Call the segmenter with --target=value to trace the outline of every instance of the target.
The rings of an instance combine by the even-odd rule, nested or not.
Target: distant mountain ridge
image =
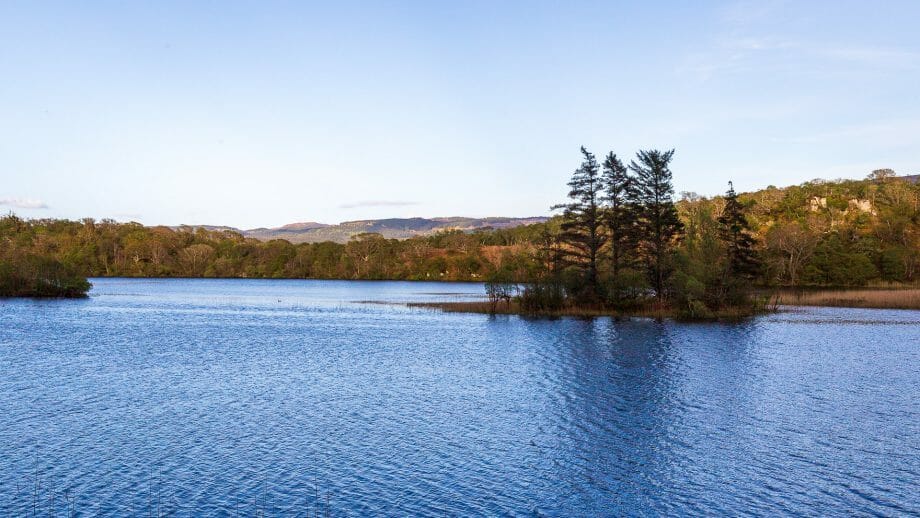
[[[378,233],[389,239],[405,239],[413,237],[429,235],[448,230],[459,230],[467,232],[489,228],[498,229],[545,222],[549,217],[492,217],[480,218],[458,217],[447,217],[425,218],[396,218],[348,221],[333,225],[314,222],[296,222],[273,228],[259,228],[244,230],[223,226],[201,225],[183,225],[175,228],[202,228],[213,231],[221,231],[228,230],[238,232],[245,236],[265,241],[273,239],[283,239],[293,243],[310,243],[328,241],[346,243],[353,236],[363,233]]]

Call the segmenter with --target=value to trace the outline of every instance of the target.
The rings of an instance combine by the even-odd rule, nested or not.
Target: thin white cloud
[[[366,200],[340,205],[339,208],[344,209],[371,207],[390,207],[405,206],[418,205],[418,202],[406,201],[382,200]]]
[[[733,73],[748,70],[755,70],[760,67],[755,60],[755,56],[771,53],[794,51],[800,47],[799,43],[791,40],[769,36],[762,37],[742,36],[733,36],[716,39],[709,50],[688,54],[677,68],[677,73],[683,75],[689,75],[701,81],[708,81],[718,74],[725,73]]]
[[[48,205],[44,202],[40,200],[28,198],[0,198],[0,206],[6,206],[21,209],[47,209]]]
[[[757,58],[773,55],[810,60],[811,64],[823,62],[837,62],[869,67],[877,69],[910,70],[920,69],[920,52],[897,48],[885,48],[865,46],[824,46],[819,43],[796,41],[773,37],[733,37],[715,41],[709,50],[688,54],[676,68],[678,74],[691,76],[703,82],[708,81],[721,74],[761,70],[764,63]],[[796,66],[794,61],[789,61],[785,66],[792,67]],[[797,66],[805,66],[802,62]]]
[[[716,29],[705,47],[695,49],[684,56],[675,68],[677,74],[705,82],[733,74],[756,72],[763,72],[768,65],[776,73],[796,73],[801,70],[811,70],[821,64],[841,64],[860,66],[880,70],[920,70],[920,50],[914,48],[882,47],[857,43],[852,40],[820,40],[807,36],[795,36],[778,29],[788,25],[795,16],[795,5],[783,0],[765,0],[761,1],[741,0],[730,4],[716,11]]]

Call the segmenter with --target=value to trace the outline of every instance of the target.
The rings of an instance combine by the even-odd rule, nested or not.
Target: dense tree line
[[[890,170],[878,170],[863,181],[826,182],[818,180],[784,189],[771,188],[739,197],[749,209],[749,217],[763,239],[767,262],[764,280],[784,285],[798,286],[819,285],[827,286],[860,285],[871,283],[917,283],[920,279],[920,185],[894,177]]]
[[[920,186],[880,169],[864,180],[814,181],[782,189],[771,187],[756,192],[704,198],[687,192],[674,199],[670,168],[673,152],[641,151],[628,165],[612,152],[600,162],[583,149],[582,162],[569,183],[569,198],[560,215],[544,224],[466,233],[457,231],[403,240],[386,239],[377,234],[360,234],[347,243],[294,244],[281,240],[263,242],[232,232],[190,228],[146,227],[136,223],[91,220],[22,219],[12,214],[0,218],[0,295],[72,295],[86,290],[85,276],[172,277],[213,277],[499,281],[530,284],[530,302],[551,305],[573,302],[618,307],[649,301],[702,310],[740,302],[745,286],[830,286],[920,282]]]
[[[721,219],[723,227],[737,228],[746,224],[745,234],[756,241],[751,255],[730,251],[734,263],[733,270],[743,275],[744,283],[765,286],[807,287],[812,286],[914,285],[920,281],[920,187],[914,178],[897,178],[892,170],[876,170],[864,180],[814,181],[781,189],[772,186],[753,193],[735,194],[732,188],[725,197],[706,199],[691,193],[684,193],[677,209],[689,228],[682,253],[700,255],[712,228],[712,221]],[[726,215],[742,213],[744,218]]]
[[[212,231],[201,228],[146,227],[136,223],[118,223],[110,220],[96,221],[89,219],[78,221],[47,219],[24,220],[12,214],[0,218],[0,275],[8,285],[13,273],[35,272],[31,265],[39,258],[58,266],[58,270],[81,276],[279,278],[445,280],[475,281],[483,279],[500,264],[517,278],[527,278],[535,264],[529,252],[541,230],[533,227],[480,231],[473,233],[454,231],[405,240],[386,239],[378,234],[359,234],[345,244],[327,242],[295,245],[283,240],[261,241],[230,231]],[[2,295],[21,294],[28,291],[3,290]]]

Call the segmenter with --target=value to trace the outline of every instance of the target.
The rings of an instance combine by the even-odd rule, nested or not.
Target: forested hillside
[[[153,227],[111,221],[25,220],[11,214],[0,218],[0,280],[6,294],[13,294],[12,285],[21,286],[45,274],[60,277],[75,274],[89,276],[309,278],[342,279],[484,280],[499,270],[514,280],[527,281],[549,259],[541,252],[560,230],[560,216],[545,223],[503,229],[468,232],[452,231],[402,240],[388,239],[373,233],[360,234],[345,244],[329,242],[293,244],[283,240],[260,241],[235,232]],[[861,285],[878,282],[915,283],[920,279],[920,185],[882,170],[864,180],[814,181],[787,188],[772,187],[739,195],[763,268],[755,282],[766,285],[802,286]],[[676,206],[686,234],[675,246],[685,256],[701,255],[702,245],[717,232],[716,221],[725,207],[724,197],[706,198],[683,192]],[[601,274],[610,267],[608,259],[599,259]]]
[[[0,218],[0,241],[3,245],[0,260],[7,264],[19,264],[27,255],[51,258],[88,276],[189,277],[313,278],[334,279],[408,279],[475,280],[489,272],[495,263],[522,260],[544,225],[537,225],[469,233],[454,231],[405,240],[387,239],[376,233],[360,234],[345,244],[330,242],[293,244],[285,240],[260,241],[232,231],[195,228],[146,227],[136,223],[118,223],[113,221],[23,220],[13,214]]]
[[[920,186],[915,177],[897,178],[891,170],[877,170],[864,180],[814,181],[783,189],[773,187],[739,196],[747,209],[748,217],[760,238],[767,268],[763,281],[785,285],[861,285],[874,281],[912,283],[920,282]],[[688,218],[693,209],[711,203],[714,210],[719,210],[720,199],[709,201],[686,202],[681,205]]]

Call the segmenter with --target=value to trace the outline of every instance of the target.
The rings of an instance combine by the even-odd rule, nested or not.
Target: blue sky
[[[817,178],[861,178],[874,168],[890,167],[903,174],[920,172],[920,2],[659,2],[654,7],[645,2],[365,2],[21,2],[0,2],[0,208],[28,217],[108,217],[151,224],[223,224],[246,228],[309,220],[328,222],[368,218],[422,216],[543,215],[565,196],[567,179],[579,162],[580,144],[600,155],[612,150],[625,157],[642,148],[677,148],[673,166],[676,188],[710,195],[722,192],[730,179],[741,191]]]

